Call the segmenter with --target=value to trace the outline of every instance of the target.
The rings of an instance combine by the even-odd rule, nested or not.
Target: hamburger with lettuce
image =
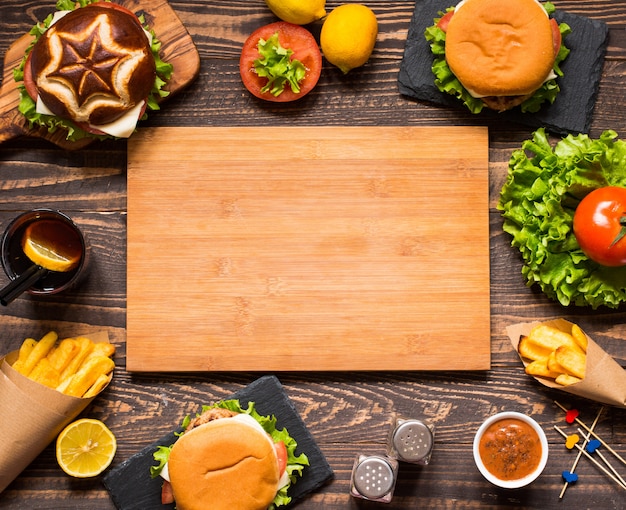
[[[557,78],[564,75],[559,66],[569,53],[569,49],[563,45],[563,38],[571,31],[567,24],[559,24],[551,16],[556,8],[549,2],[542,4],[537,0],[463,0],[434,20],[435,24],[426,29],[425,36],[435,57],[432,67],[436,85],[441,91],[456,96],[474,113],[478,113],[485,107],[501,112],[519,106],[523,112],[537,112],[544,102],[553,103],[560,91]]]
[[[66,139],[73,141],[88,138],[102,139],[111,138],[128,138],[134,131],[138,120],[145,117],[147,109],[156,110],[160,100],[169,93],[162,88],[172,76],[172,66],[164,62],[159,55],[160,43],[154,34],[141,18],[125,7],[107,0],[59,0],[56,5],[57,11],[31,29],[34,40],[28,48],[21,65],[13,71],[20,93],[19,111],[25,116],[31,128],[41,128],[51,132],[62,129],[67,132]]]
[[[225,400],[211,406],[203,406],[202,413],[194,418],[188,417],[182,423],[183,430],[173,445],[159,447],[153,456],[159,464],[151,467],[151,477],[162,476],[162,504],[175,503],[177,510],[260,510],[273,509],[291,502],[288,490],[309,463],[307,456],[303,453],[296,456],[297,443],[285,429],[277,430],[275,416],[260,416],[252,402],[243,410],[238,400]]]

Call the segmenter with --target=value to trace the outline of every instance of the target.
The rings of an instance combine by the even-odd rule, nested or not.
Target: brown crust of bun
[[[265,510],[274,499],[279,481],[279,468],[274,448],[263,432],[258,431],[250,426],[228,418],[223,418],[210,421],[194,428],[180,437],[172,448],[168,463],[168,470],[177,510]]]
[[[112,122],[147,98],[154,83],[156,72],[149,41],[138,20],[134,17],[117,9],[92,4],[69,13],[49,28],[39,39],[32,50],[31,65],[34,79],[42,100],[55,115],[81,123],[100,125]]]
[[[535,0],[468,0],[464,5],[454,13],[446,30],[446,59],[451,70],[465,88],[483,96],[525,96],[534,92],[540,87],[554,65],[553,36],[549,19],[544,10]]]

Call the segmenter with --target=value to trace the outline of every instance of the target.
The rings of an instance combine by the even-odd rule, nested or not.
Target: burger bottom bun
[[[176,504],[177,510],[265,510],[273,500],[276,494],[279,480],[279,472],[277,458],[273,446],[265,433],[257,430],[251,426],[228,418],[224,418],[207,423],[191,430],[179,438],[172,449],[168,464],[169,475]]]
[[[452,16],[446,32],[446,59],[449,67],[465,88],[480,96],[522,96],[531,94],[541,86],[553,67],[555,59],[551,24],[545,10],[534,0],[468,0]]]

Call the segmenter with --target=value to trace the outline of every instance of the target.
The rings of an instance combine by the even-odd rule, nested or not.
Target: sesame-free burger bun
[[[272,502],[277,492],[279,480],[279,467],[272,441],[266,433],[229,417],[212,421],[194,428],[180,437],[173,446],[168,463],[168,470],[177,510],[265,510]]]
[[[547,13],[536,0],[466,0],[454,13],[447,28],[445,46],[447,65],[467,90],[476,96],[529,96],[541,86],[552,69],[555,59],[552,28]]]
[[[154,84],[156,73],[155,63],[151,51],[150,42],[139,21],[134,14],[115,7],[91,4],[68,13],[44,32],[33,48],[30,57],[31,73],[42,101],[57,116],[78,122],[100,125],[112,122],[147,98]]]

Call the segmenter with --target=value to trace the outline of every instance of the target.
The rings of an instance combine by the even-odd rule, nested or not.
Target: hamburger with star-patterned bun
[[[158,109],[158,100],[166,94],[161,88],[171,76],[172,67],[162,61],[158,53],[160,44],[148,27],[129,9],[107,0],[59,0],[56,12],[30,31],[35,37],[15,75],[16,81],[22,81],[20,88],[21,99],[19,108],[33,127],[43,127],[52,132],[58,128],[67,130],[67,140],[77,140],[85,137],[106,138],[128,138],[148,108]]]

